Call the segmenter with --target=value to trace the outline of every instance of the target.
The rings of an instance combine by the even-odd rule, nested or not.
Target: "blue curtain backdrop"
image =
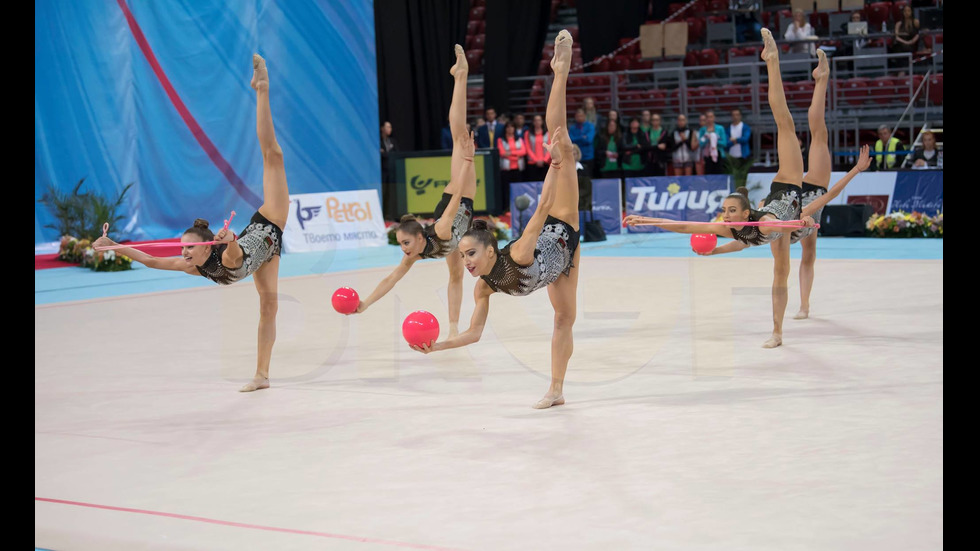
[[[165,2],[40,0],[35,3],[35,201],[41,197],[49,184],[65,190],[86,177],[84,189],[113,196],[128,183],[135,183],[121,212],[126,218],[114,228],[123,238],[144,239],[175,237],[199,216],[219,225],[232,209],[240,213],[234,226],[240,229],[262,200],[262,161],[255,133],[255,95],[249,84],[253,51],[267,58],[271,80],[271,102],[278,138],[283,150],[291,193],[380,188],[379,128],[373,4],[371,0],[269,1],[174,0]],[[35,243],[58,240],[55,230],[43,227],[54,221],[45,206],[35,202]]]

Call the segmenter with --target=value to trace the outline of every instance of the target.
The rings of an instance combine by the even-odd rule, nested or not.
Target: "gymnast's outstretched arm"
[[[494,292],[486,282],[481,279],[477,283],[474,290],[474,297],[475,305],[470,326],[465,332],[441,342],[436,342],[426,345],[419,346],[411,345],[411,349],[427,354],[431,352],[466,346],[478,342],[482,335],[488,315],[489,307],[489,297]]]

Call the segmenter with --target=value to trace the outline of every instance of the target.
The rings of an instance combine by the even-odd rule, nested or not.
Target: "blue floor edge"
[[[204,278],[189,277],[184,273],[152,270],[134,263],[135,270],[125,272],[103,273],[81,268],[59,268],[35,271],[35,305],[113,297],[183,289],[210,287],[215,285]],[[841,260],[943,260],[943,239],[901,239],[821,237],[818,241],[818,258]],[[402,254],[396,246],[309,253],[286,254],[281,258],[280,273],[281,278],[396,266]],[[666,234],[643,234],[611,235],[606,242],[582,243],[582,256],[587,257],[696,258],[690,247],[688,235]],[[768,247],[754,247],[724,257],[769,258],[771,254]],[[792,258],[799,259],[802,252],[799,245],[793,245]]]

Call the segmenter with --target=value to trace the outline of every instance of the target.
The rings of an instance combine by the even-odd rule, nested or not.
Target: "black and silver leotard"
[[[221,285],[229,285],[245,278],[253,273],[266,262],[270,260],[277,255],[281,255],[282,229],[277,226],[256,211],[249,224],[238,237],[237,241],[243,252],[242,264],[237,268],[229,268],[222,263],[221,258],[228,245],[213,246],[210,255],[205,263],[197,268],[201,275]]]
[[[450,238],[446,240],[439,239],[435,229],[435,224],[428,225],[423,231],[427,242],[424,250],[420,255],[423,259],[436,258],[443,258],[456,249],[461,238],[469,229],[472,222],[473,212],[473,199],[464,197],[460,201],[460,206],[453,221]],[[444,193],[435,211],[434,216],[437,222],[442,216],[452,199],[452,195]]]
[[[501,252],[490,273],[481,277],[494,291],[516,296],[525,296],[556,281],[561,274],[568,275],[572,266],[572,259],[579,243],[579,233],[570,224],[549,215],[537,240],[533,262],[527,266],[518,265],[510,255],[510,249],[514,242],[509,243]]]
[[[778,220],[786,221],[799,219],[801,210],[799,195],[801,188],[795,185],[773,181],[771,189],[761,210],[750,209],[749,221],[758,223],[764,215],[774,215]],[[767,234],[763,233],[758,226],[745,226],[738,230],[732,228],[731,232],[734,239],[751,246],[766,244],[782,236],[782,232],[771,232]]]
[[[802,190],[801,203],[803,209],[818,198],[827,193],[827,188],[803,182]],[[817,228],[812,227],[805,227],[791,233],[791,243],[795,243],[810,236]],[[815,212],[812,217],[815,221],[819,223],[823,208]]]

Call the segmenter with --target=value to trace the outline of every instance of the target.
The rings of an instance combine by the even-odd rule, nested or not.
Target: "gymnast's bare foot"
[[[794,317],[795,320],[799,320],[808,319],[809,315],[808,314],[808,310],[806,309],[801,309]]]
[[[458,43],[454,47],[456,58],[456,64],[451,67],[450,72],[451,75],[456,76],[460,74],[464,77],[468,72],[468,62],[463,48]]]
[[[772,34],[768,29],[762,27],[761,32],[764,44],[764,48],[761,54],[761,59],[767,62],[774,61],[778,62],[779,56],[779,51]]]
[[[572,48],[573,40],[569,32],[563,29],[558,34],[555,39],[555,52],[551,62],[551,67],[556,74],[568,74],[571,65],[572,55]]]
[[[268,378],[259,377],[255,377],[254,379],[239,389],[239,392],[252,392],[258,390],[266,389],[270,388],[270,382]]]
[[[565,400],[562,393],[550,391],[544,397],[532,406],[535,409],[544,409],[564,404]]]
[[[781,334],[774,333],[767,341],[765,341],[762,347],[768,349],[775,348],[782,345],[782,340]]]
[[[257,54],[253,54],[253,75],[250,86],[257,91],[261,89],[268,90],[269,85],[269,81],[267,69],[265,61],[262,57]]]
[[[812,75],[814,80],[818,81],[827,79],[830,73],[829,64],[825,52],[821,49],[817,49],[818,63],[817,67],[813,70]]]
[[[459,335],[458,323],[450,323],[449,335],[449,339],[457,336]]]

